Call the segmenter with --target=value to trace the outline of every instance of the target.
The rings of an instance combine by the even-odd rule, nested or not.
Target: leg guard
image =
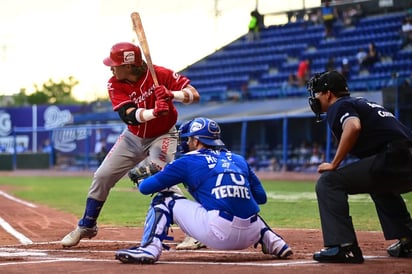
[[[265,226],[261,230],[260,234],[261,236],[258,242],[254,245],[255,249],[260,242],[262,249],[263,254],[271,254],[280,258],[285,258],[293,254],[292,250],[289,247],[285,242],[282,237],[273,231],[259,215],[259,218]]]
[[[149,245],[153,242],[154,237],[158,238],[161,241],[166,240],[172,240],[173,238],[168,236],[168,230],[171,224],[173,224],[173,208],[176,199],[185,198],[170,192],[159,192],[153,199],[148,212],[145,223],[143,236],[141,243],[141,247],[145,247]],[[162,245],[166,248],[168,246]]]
[[[78,225],[81,226],[90,228],[95,226],[96,224],[97,219],[103,206],[104,202],[105,201],[99,201],[91,198],[87,198],[86,205],[86,207],[83,218],[79,220],[79,221]]]

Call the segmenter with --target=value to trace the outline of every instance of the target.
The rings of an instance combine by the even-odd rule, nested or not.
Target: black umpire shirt
[[[412,139],[412,131],[403,124],[389,111],[377,103],[371,102],[364,98],[359,98],[347,96],[340,98],[333,104],[329,108],[327,112],[327,121],[335,137],[340,141],[343,130],[342,127],[345,121],[351,117],[357,117],[360,119],[362,128],[357,142],[350,153],[359,158],[367,157],[375,154],[381,151],[392,141],[400,139]]]

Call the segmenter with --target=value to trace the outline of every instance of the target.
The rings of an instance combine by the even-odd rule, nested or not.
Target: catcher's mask
[[[308,81],[307,85],[307,89],[310,95],[308,99],[311,110],[313,111],[316,117],[316,122],[321,122],[322,107],[320,100],[316,96],[317,93],[330,91],[338,97],[349,96],[350,94],[347,85],[346,80],[343,75],[342,75],[336,71],[326,71],[328,72],[317,73]]]
[[[187,141],[188,141],[188,137],[182,137],[182,135],[188,133],[189,131],[190,125],[193,120],[189,120],[181,124],[178,130],[178,148],[177,146],[178,152],[185,154],[184,153],[190,152],[189,151],[189,149]]]

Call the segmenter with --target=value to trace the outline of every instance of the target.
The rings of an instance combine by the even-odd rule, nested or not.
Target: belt
[[[233,221],[235,216],[225,211],[219,211],[219,216],[231,222]],[[253,223],[258,220],[257,219],[258,215],[256,214],[255,214],[250,217],[249,216],[250,222],[251,223]],[[241,219],[243,218],[238,217]],[[247,217],[246,219],[248,219]]]

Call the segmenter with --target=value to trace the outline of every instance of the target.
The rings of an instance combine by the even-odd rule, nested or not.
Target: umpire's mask
[[[307,85],[307,89],[310,95],[308,99],[311,110],[315,113],[316,119],[317,122],[321,122],[322,107],[320,101],[316,96],[317,93],[322,92],[330,91],[338,97],[346,96],[350,96],[347,85],[346,80],[343,75],[342,75],[336,71],[331,71],[329,72],[315,73],[315,75],[308,81]]]

